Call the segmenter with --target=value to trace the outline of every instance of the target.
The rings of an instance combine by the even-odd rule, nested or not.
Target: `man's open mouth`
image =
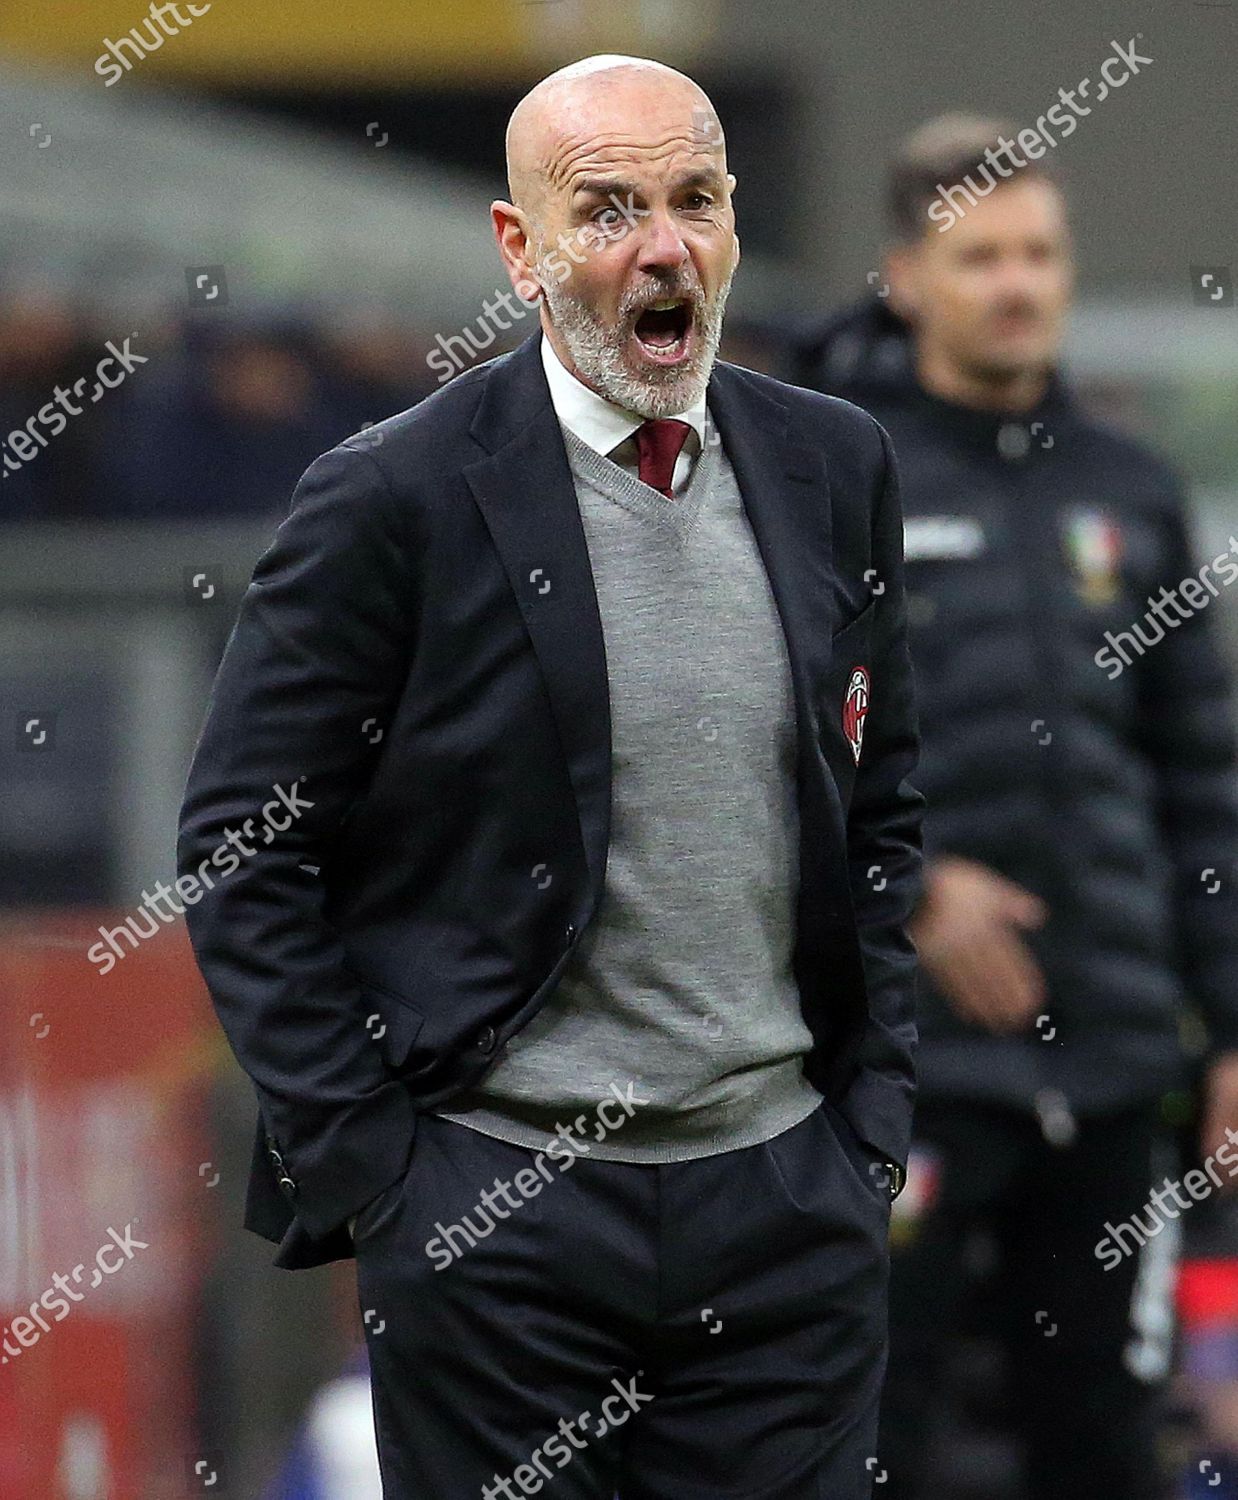
[[[693,307],[689,299],[666,299],[651,305],[640,314],[634,326],[634,336],[645,355],[656,363],[667,365],[678,363],[688,356],[694,322]]]

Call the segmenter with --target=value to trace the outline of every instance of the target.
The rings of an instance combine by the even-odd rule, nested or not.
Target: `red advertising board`
[[[203,1099],[222,1042],[180,924],[158,932],[102,974],[86,955],[101,926],[119,926],[123,912],[51,912],[0,918],[0,1431],[0,1500],[171,1500],[190,1495],[193,1452],[192,1326],[196,1297],[209,1251],[205,1197],[214,1177],[204,1134]]]

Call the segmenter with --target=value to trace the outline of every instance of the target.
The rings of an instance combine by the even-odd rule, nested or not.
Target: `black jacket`
[[[1164,466],[1139,446],[1088,419],[1058,378],[1040,408],[1015,421],[937,400],[916,384],[906,329],[878,300],[811,330],[796,348],[793,378],[864,405],[890,433],[899,462],[905,511],[908,609],[923,742],[918,784],[926,795],[925,857],[948,851],[981,861],[1045,898],[1052,917],[1031,942],[1047,972],[1051,1005],[1027,1036],[998,1038],[961,1021],[923,979],[920,1008],[922,1097],[976,1097],[1027,1105],[1041,1088],[1059,1089],[1079,1112],[1097,1112],[1150,1097],[1178,1075],[1184,1002],[1196,1001],[1218,1047],[1238,1046],[1238,911],[1235,900],[1234,742],[1226,677],[1213,640],[1209,608],[1238,575],[1238,546],[1216,561],[1203,607],[1173,626],[1143,622],[1149,599],[1200,570],[1188,547],[1181,494]],[[1138,621],[1144,638],[1120,639]],[[1106,640],[1117,636],[1129,666]]]
[[[256,568],[217,678],[186,792],[179,846],[179,871],[213,880],[187,913],[194,950],[235,1053],[255,1083],[261,1110],[245,1223],[281,1245],[277,1264],[302,1267],[352,1253],[344,1220],[406,1169],[418,1114],[479,1079],[508,1039],[537,1014],[593,916],[602,893],[610,822],[610,706],[602,632],[573,482],[539,356],[539,335],[318,459],[299,484],[290,514]],[[855,407],[719,364],[707,396],[766,566],[787,641],[795,695],[799,753],[800,873],[795,971],[814,1045],[807,1069],[866,1144],[901,1166],[907,1155],[913,1087],[914,955],[903,929],[918,892],[920,797],[907,783],[917,752],[906,645],[897,485],[885,434]],[[293,783],[308,808],[276,811],[270,839],[260,810]],[[860,701],[848,689],[860,664],[872,682],[856,761]],[[225,840],[249,817],[254,825],[244,858]],[[219,849],[239,863],[215,877]]]

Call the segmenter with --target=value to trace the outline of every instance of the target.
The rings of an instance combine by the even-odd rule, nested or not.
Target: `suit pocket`
[[[798,1126],[764,1143],[764,1148],[786,1203],[799,1215],[835,1226],[842,1220],[852,1221],[856,1210],[851,1206],[860,1201],[865,1219],[881,1198],[853,1137],[848,1140],[832,1106],[824,1097],[816,1109]]]
[[[407,1178],[412,1165],[411,1161],[403,1172],[357,1211],[352,1238],[355,1247],[368,1240],[390,1221],[398,1212]]]
[[[832,1101],[825,1097],[822,1102],[821,1109],[843,1154],[855,1175],[863,1184],[867,1192],[888,1203],[889,1194],[885,1185],[888,1179],[888,1172],[877,1151],[862,1141],[846,1118]]]
[[[363,1023],[372,1043],[379,1048],[384,1062],[393,1071],[398,1073],[405,1067],[415,1042],[425,1023],[425,1016],[405,998],[391,990],[350,971],[360,987],[363,1009]]]

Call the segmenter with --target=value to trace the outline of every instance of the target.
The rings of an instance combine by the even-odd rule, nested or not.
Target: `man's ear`
[[[920,298],[919,279],[919,255],[917,247],[905,244],[898,244],[885,248],[882,259],[882,278],[889,287],[888,304],[896,314],[908,321],[913,320],[918,308]]]
[[[541,292],[541,286],[531,259],[531,250],[525,217],[520,209],[505,200],[494,200],[490,209],[497,245],[512,284],[518,295],[527,302],[533,302]]]

